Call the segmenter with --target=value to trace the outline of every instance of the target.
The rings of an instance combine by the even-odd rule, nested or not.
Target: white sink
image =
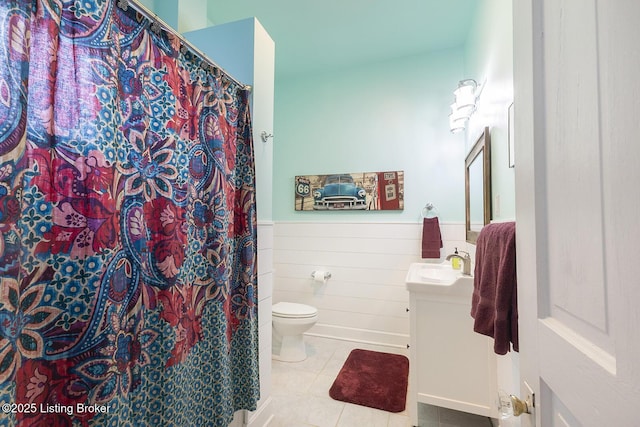
[[[421,291],[425,292],[434,291],[440,292],[445,291],[470,290],[473,286],[473,277],[464,275],[460,270],[454,270],[451,266],[450,262],[438,263],[440,264],[430,263],[411,263],[405,280],[408,291]]]

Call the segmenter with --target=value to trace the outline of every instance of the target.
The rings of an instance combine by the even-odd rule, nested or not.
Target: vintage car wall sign
[[[308,175],[295,177],[295,211],[301,211],[386,210],[402,210],[404,206],[403,194],[404,178],[404,171],[388,171],[386,172],[372,172],[324,175]]]

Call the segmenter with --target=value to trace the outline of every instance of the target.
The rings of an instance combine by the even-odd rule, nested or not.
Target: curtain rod
[[[251,85],[244,84],[238,80],[212,60],[205,54],[191,43],[176,30],[170,26],[154,13],[136,0],[117,0],[116,4],[121,9],[126,11],[130,5],[131,7],[151,21],[151,31],[158,33],[162,29],[163,29],[179,39],[181,42],[182,46],[188,48],[199,56],[211,66],[216,68],[222,72],[224,76],[238,85],[243,89],[247,90],[250,92],[252,89]]]

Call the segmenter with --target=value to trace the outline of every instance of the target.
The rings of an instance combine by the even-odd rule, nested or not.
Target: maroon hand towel
[[[440,250],[443,246],[441,236],[438,217],[423,219],[422,242],[422,258],[440,258]]]
[[[471,314],[474,319],[474,331],[494,338],[494,352],[503,355],[508,352],[512,342],[514,351],[519,351],[518,338],[518,322],[516,276],[515,222],[504,222],[485,225],[477,238],[475,272]]]

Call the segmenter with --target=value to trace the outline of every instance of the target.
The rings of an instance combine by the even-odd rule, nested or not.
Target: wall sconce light
[[[451,133],[457,133],[463,131],[465,128],[468,120],[475,111],[476,109],[476,104],[482,88],[475,80],[472,79],[460,80],[457,88],[454,92],[455,101],[450,105],[451,111],[449,118],[449,122]]]

